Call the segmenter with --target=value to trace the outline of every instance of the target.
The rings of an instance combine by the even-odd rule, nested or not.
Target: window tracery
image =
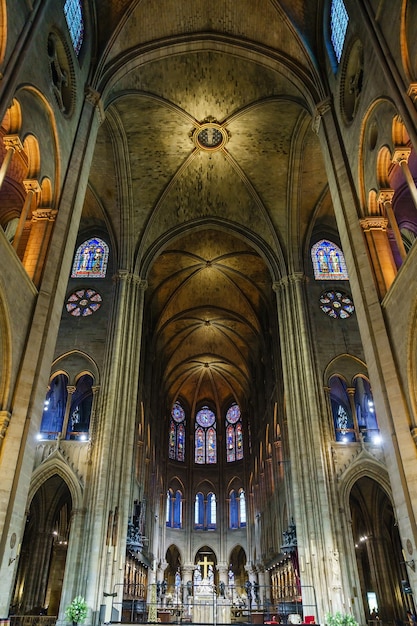
[[[229,407],[226,413],[225,425],[226,429],[226,456],[227,462],[232,462],[243,459],[243,436],[240,407],[235,403]]]
[[[322,239],[313,245],[311,249],[311,256],[313,267],[315,280],[349,280],[344,256],[342,250],[334,243],[326,239]]]
[[[195,463],[200,464],[213,464],[217,462],[216,417],[214,413],[208,406],[205,406],[197,412],[195,426]]]
[[[184,408],[177,400],[172,406],[169,430],[169,458],[178,461],[184,462],[185,458],[186,419]]]
[[[82,243],[77,249],[74,259],[71,278],[105,278],[106,274],[109,252],[109,247],[101,238],[91,238]]]

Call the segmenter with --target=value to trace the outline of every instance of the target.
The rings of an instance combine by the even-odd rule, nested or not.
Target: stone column
[[[415,182],[412,174],[409,168],[408,163],[409,157],[411,153],[411,148],[406,146],[396,147],[392,159],[392,163],[399,165],[403,173],[409,189],[415,207],[417,210],[417,190]]]
[[[19,137],[16,133],[12,135],[5,135],[3,138],[3,143],[6,150],[6,155],[2,163],[0,170],[0,189],[1,189],[13,156],[15,152],[19,152],[23,150],[23,146]]]
[[[23,181],[26,193],[27,194],[25,200],[21,213],[17,227],[12,244],[13,248],[18,251],[20,242],[24,229],[31,205],[35,194],[39,193],[41,189],[39,183],[36,179],[28,179]]]
[[[131,511],[133,487],[135,481],[134,464],[135,428],[137,416],[137,389],[139,377],[139,364],[144,296],[147,283],[128,271],[119,270],[115,278],[114,304],[106,354],[106,364],[101,387],[101,394],[97,401],[96,412],[100,417],[97,434],[92,446],[91,459],[91,472],[87,480],[91,487],[86,504],[88,511],[86,523],[89,530],[80,543],[80,552],[83,556],[82,561],[69,562],[66,569],[74,573],[74,585],[65,585],[61,605],[61,610],[72,596],[78,593],[85,595],[88,606],[97,607],[103,604],[103,594],[117,592],[116,605],[122,600],[128,518]],[[80,585],[80,581],[87,581],[88,585]]]
[[[61,430],[62,437],[65,439],[67,434],[68,425],[69,419],[69,415],[71,406],[72,396],[76,392],[76,387],[72,385],[67,385],[67,398],[63,422]]]
[[[39,208],[32,211],[31,229],[23,260],[23,264],[29,276],[37,286],[39,283],[41,274],[53,228],[58,211],[50,208]]]
[[[326,429],[322,424],[327,422],[326,404],[318,382],[311,342],[311,331],[308,325],[304,283],[306,278],[300,273],[295,273],[272,285],[277,296],[277,308],[282,348],[283,371],[287,413],[289,455],[291,459],[292,489],[293,501],[289,501],[288,518],[293,517],[296,523],[300,576],[303,587],[303,600],[308,606],[315,603],[314,591],[322,600],[323,606],[332,607],[332,610],[344,610],[340,588],[333,590],[330,598],[332,573],[327,562],[327,553],[335,550],[341,537],[336,536],[337,524],[333,517],[336,500],[336,494],[327,488],[327,469],[324,465],[324,445]]]
[[[402,260],[406,259],[406,252],[402,238],[395,215],[393,209],[392,204],[392,200],[394,193],[394,191],[390,189],[381,189],[378,195],[378,203],[382,206],[387,217],[391,228],[393,232],[396,243]]]
[[[361,219],[360,223],[366,239],[371,260],[381,298],[384,297],[395,278],[397,271],[387,232],[388,219],[380,215],[370,215]]]

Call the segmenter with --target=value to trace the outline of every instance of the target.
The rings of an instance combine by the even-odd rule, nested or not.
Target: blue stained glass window
[[[204,523],[204,498],[203,494],[200,492],[196,494],[195,503],[195,527],[198,528],[202,528]]]
[[[211,529],[216,529],[216,497],[214,493],[209,493],[207,499],[207,527]]]
[[[45,399],[40,431],[42,438],[55,439],[62,431],[68,395],[67,387],[68,385],[68,379],[66,375],[62,374],[58,374],[51,382]]]
[[[332,0],[331,7],[330,24],[331,40],[338,63],[340,62],[343,50],[349,18],[343,0]]]
[[[226,418],[225,422],[226,428],[226,456],[227,462],[233,462],[237,460],[241,460],[243,457],[243,437],[241,419],[240,407],[235,403],[230,406],[226,414]]]
[[[169,458],[175,460],[183,462],[185,459],[185,439],[186,435],[185,422],[185,411],[178,401],[173,404],[171,412],[171,417],[169,431]]]
[[[195,432],[195,463],[200,464],[213,464],[217,462],[217,448],[216,425],[216,418],[214,413],[206,406],[199,410],[196,415]]]
[[[230,514],[229,518],[230,524],[230,528],[233,529],[241,528],[246,526],[246,502],[244,489],[240,488],[237,494],[235,490],[230,491]]]
[[[345,260],[342,250],[335,244],[329,241],[323,239],[314,244],[311,249],[311,255],[313,266],[315,280],[349,280]]]
[[[78,56],[82,45],[84,33],[84,25],[82,7],[82,0],[66,0],[64,6],[64,13],[74,50],[77,56]]]
[[[78,248],[75,254],[71,276],[71,278],[104,278],[106,274],[109,252],[109,247],[104,241],[98,238],[92,238],[82,243]]]

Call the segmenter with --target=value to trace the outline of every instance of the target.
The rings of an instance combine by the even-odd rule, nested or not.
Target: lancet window
[[[216,528],[217,508],[216,495],[212,492],[208,493],[206,499],[202,492],[197,492],[195,499],[195,509],[194,524],[196,529],[201,530],[213,530]]]
[[[166,526],[173,528],[182,528],[182,493],[179,489],[174,492],[171,488],[167,491],[166,508]]]
[[[345,260],[342,250],[335,244],[328,240],[322,239],[312,246],[311,251],[311,256],[315,280],[349,280]]]
[[[185,458],[185,446],[186,424],[186,417],[185,412],[181,404],[177,401],[172,406],[169,430],[169,458],[175,460],[184,462]]]
[[[207,406],[205,406],[197,412],[195,423],[195,462],[198,464],[212,464],[217,462],[216,417],[213,411]]]
[[[333,417],[336,441],[347,443],[362,440],[366,442],[379,443],[379,429],[370,385],[368,380],[362,376],[357,376],[353,382],[353,386],[348,387],[344,379],[340,376],[335,375],[331,377],[329,386],[330,392],[330,400]]]
[[[342,55],[349,19],[349,17],[343,0],[332,0],[330,12],[330,33],[331,41],[338,64],[339,63]]]
[[[226,454],[227,462],[231,462],[243,459],[243,435],[240,407],[234,402],[227,411],[225,423],[226,431]]]
[[[231,529],[235,529],[247,526],[246,525],[246,502],[245,493],[242,488],[237,491],[233,489],[230,493],[229,504],[229,524]]]
[[[92,238],[83,242],[78,248],[75,254],[71,276],[71,278],[104,278],[106,275],[109,253],[109,247],[101,238]]]
[[[88,373],[79,377],[75,386],[68,385],[68,377],[62,373],[57,375],[52,379],[45,399],[39,437],[43,439],[55,439],[60,435],[66,439],[84,441],[88,439],[93,399],[93,379]]]
[[[74,50],[77,56],[78,56],[82,46],[84,35],[84,24],[82,6],[82,0],[66,0],[64,6],[64,13]]]

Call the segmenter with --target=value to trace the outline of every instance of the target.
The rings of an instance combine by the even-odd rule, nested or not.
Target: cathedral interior
[[[401,626],[415,610],[417,547],[417,252],[417,3],[411,0],[45,0],[0,0],[0,623],[15,626],[128,623],[264,624],[329,624],[337,612],[361,625]],[[67,606],[81,596],[87,615],[70,619]]]

